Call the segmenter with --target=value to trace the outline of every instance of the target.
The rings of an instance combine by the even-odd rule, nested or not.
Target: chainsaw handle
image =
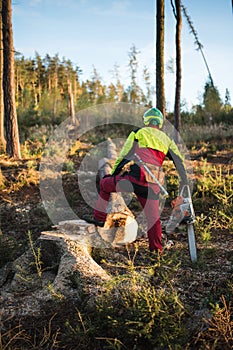
[[[185,184],[181,189],[179,195],[185,198],[186,198],[190,198],[191,200],[191,192],[188,184]],[[186,189],[187,193],[186,191],[187,194],[186,197],[184,195]]]

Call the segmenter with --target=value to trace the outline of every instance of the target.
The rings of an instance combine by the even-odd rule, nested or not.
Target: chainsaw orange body
[[[195,220],[195,215],[192,203],[190,191],[188,186],[187,186],[182,189],[182,190],[179,196],[174,199],[171,204],[173,209],[169,220],[166,227],[166,231],[168,232],[172,232],[178,225],[182,223],[193,224]],[[185,197],[184,193],[186,189],[186,195]]]
[[[176,222],[178,223],[193,223],[195,220],[195,216],[191,200],[187,197],[182,197],[184,196],[180,195],[178,197],[173,200],[171,204],[173,209],[172,214],[172,220],[178,221]]]

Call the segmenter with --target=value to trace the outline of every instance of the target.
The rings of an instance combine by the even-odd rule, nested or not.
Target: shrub
[[[106,291],[99,299],[97,303],[98,319],[98,332],[101,337],[107,340],[114,339],[114,342],[118,341],[118,346],[123,345],[123,348],[138,349],[152,348],[167,349],[174,348],[175,343],[177,349],[182,347],[182,343],[185,342],[186,333],[182,322],[184,314],[184,308],[180,301],[176,292],[170,287],[160,287],[156,289],[150,282],[149,279],[144,277],[139,273],[133,270],[130,274],[117,276],[107,287]]]

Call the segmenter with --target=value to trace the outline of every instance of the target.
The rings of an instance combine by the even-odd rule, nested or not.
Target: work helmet
[[[143,119],[144,125],[148,126],[150,124],[154,125],[158,125],[159,128],[162,128],[163,122],[163,115],[159,109],[155,108],[151,108],[145,112],[143,116]]]

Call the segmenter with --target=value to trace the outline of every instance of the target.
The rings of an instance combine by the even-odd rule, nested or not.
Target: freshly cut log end
[[[106,222],[103,228],[98,227],[98,231],[102,239],[107,242],[111,244],[111,246],[115,247],[128,244],[136,240],[137,237],[138,225],[134,217],[128,215],[128,213],[121,213],[123,212],[117,213],[117,212],[108,214]]]

